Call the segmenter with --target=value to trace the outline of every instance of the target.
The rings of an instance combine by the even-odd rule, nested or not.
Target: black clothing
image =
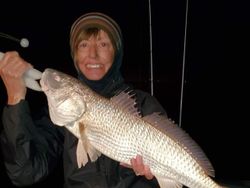
[[[79,169],[77,166],[76,157],[76,148],[78,139],[65,128],[54,125],[49,118],[48,110],[45,109],[38,119],[32,119],[30,113],[27,101],[22,100],[20,103],[12,106],[6,106],[4,109],[2,118],[4,129],[1,135],[1,145],[4,156],[7,173],[13,183],[18,186],[30,185],[43,180],[43,179],[51,174],[63,155],[64,172],[65,188],[126,188],[124,187],[133,188],[149,188],[158,187],[158,183],[155,179],[148,181],[143,177],[134,175],[133,170],[120,166],[119,163],[103,155],[95,162],[89,162],[83,167]],[[146,93],[139,90],[135,90],[138,107],[143,116],[155,112],[161,112],[166,115],[164,110],[155,98]]]

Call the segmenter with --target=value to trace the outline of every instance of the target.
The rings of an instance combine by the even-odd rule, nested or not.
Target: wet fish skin
[[[79,139],[77,157],[79,164],[84,166],[88,160],[87,154],[93,162],[99,157],[101,153],[117,161],[130,164],[130,159],[139,154],[143,157],[144,164],[148,165],[152,173],[158,181],[161,188],[178,188],[184,185],[191,188],[220,188],[220,186],[209,177],[214,175],[212,166],[201,149],[195,143],[185,132],[168,119],[156,113],[154,113],[145,117],[141,117],[134,105],[135,101],[129,94],[124,92],[110,99],[105,98],[97,94],[78,80],[68,75],[56,70],[50,69],[46,69],[43,74],[40,82],[43,90],[47,96],[51,120],[56,124],[60,126],[64,126],[70,131]]]

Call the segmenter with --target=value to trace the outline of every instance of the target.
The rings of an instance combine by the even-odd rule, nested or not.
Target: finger
[[[0,66],[1,74],[8,76],[19,77],[21,77],[24,72],[30,67],[30,64],[23,60],[17,53],[13,52],[7,52],[4,57],[3,60],[5,61],[1,62],[1,64]]]
[[[141,155],[137,155],[136,157],[136,161],[138,165],[142,165],[143,163],[143,159]]]
[[[137,154],[136,158],[131,159],[131,165],[134,171],[137,176],[142,175],[144,175],[144,167],[142,159],[142,157],[138,155]]]
[[[135,170],[136,163],[136,159],[134,158],[133,157],[130,161],[131,165],[131,167]]]
[[[145,175],[146,179],[150,180],[153,179],[154,176],[153,175],[150,170],[150,169],[146,164],[144,167],[144,177]]]
[[[137,176],[141,175],[138,169],[137,165],[136,158],[133,158],[129,161],[131,162],[131,166],[134,171],[136,175]]]
[[[132,166],[128,164],[120,162],[120,165],[124,167],[131,168],[132,168]]]
[[[133,166],[137,172],[138,172],[142,175],[144,175],[144,166],[142,156],[138,155],[137,154],[135,161],[134,166]]]

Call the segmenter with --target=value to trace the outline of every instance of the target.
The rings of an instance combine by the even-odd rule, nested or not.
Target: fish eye
[[[55,80],[59,82],[61,80],[60,76],[55,76]]]
[[[54,75],[54,79],[59,82],[60,80],[61,82],[61,77],[58,75]]]

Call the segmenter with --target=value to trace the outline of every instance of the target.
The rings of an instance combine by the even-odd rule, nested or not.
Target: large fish
[[[102,154],[122,163],[130,164],[130,159],[135,158],[137,154],[141,155],[145,164],[149,166],[152,173],[156,178],[161,188],[179,188],[184,185],[191,188],[221,188],[210,176],[214,176],[213,167],[201,149],[184,131],[166,117],[156,113],[143,117],[142,118],[135,107],[135,101],[131,95],[124,91],[110,99],[105,98],[99,95],[75,78],[59,71],[51,69],[44,69],[40,83],[47,97],[51,120],[58,126],[64,126],[76,136],[79,140],[76,154],[79,167],[86,164],[89,156],[90,160],[94,161]]]

